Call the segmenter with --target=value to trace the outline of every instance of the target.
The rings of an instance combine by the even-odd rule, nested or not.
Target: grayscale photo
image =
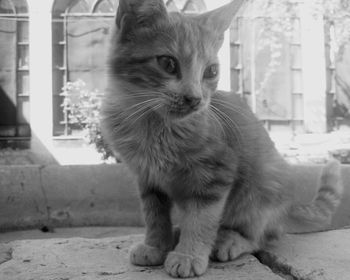
[[[0,0],[0,280],[161,280],[178,278],[210,280],[350,280],[350,0]]]

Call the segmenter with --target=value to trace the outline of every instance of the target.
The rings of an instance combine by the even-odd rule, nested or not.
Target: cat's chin
[[[169,111],[167,115],[167,118],[172,121],[182,121],[192,117],[193,116],[199,113],[202,110],[197,109],[196,110],[192,110],[184,112],[182,111]]]

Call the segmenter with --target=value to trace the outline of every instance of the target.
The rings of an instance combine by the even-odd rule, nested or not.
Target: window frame
[[[1,18],[15,21],[15,28],[16,32],[14,40],[15,49],[14,58],[15,66],[13,70],[14,72],[14,83],[13,87],[14,91],[13,93],[15,97],[14,101],[15,115],[13,121],[14,125],[10,124],[2,126],[5,130],[0,133],[0,140],[9,140],[13,139],[20,140],[28,140],[31,138],[30,119],[27,119],[23,121],[20,120],[20,116],[25,114],[24,110],[19,106],[23,101],[30,102],[30,85],[28,79],[27,92],[19,92],[19,88],[24,88],[23,80],[20,80],[20,75],[24,73],[29,78],[30,73],[29,54],[30,49],[29,38],[29,20],[28,5],[26,0],[21,0],[22,4],[25,8],[26,12],[18,13],[16,5],[14,4],[12,0],[7,0],[10,4],[12,9],[12,13],[0,13]],[[20,66],[21,53],[20,48],[25,48],[26,50],[28,62],[24,67]],[[20,37],[20,23],[28,23],[25,29],[25,33],[27,40],[22,40]]]
[[[109,18],[112,20],[115,16],[118,7],[117,0],[96,0],[91,2],[87,12],[71,12],[72,7],[81,1],[83,1],[89,5],[88,1],[82,0],[70,1],[55,0],[53,4],[52,19],[52,24],[62,22],[62,30],[63,34],[57,35],[53,33],[53,67],[52,71],[53,75],[53,83],[62,83],[61,87],[55,84],[53,87],[53,105],[54,109],[53,122],[53,137],[71,137],[76,138],[72,134],[72,128],[70,127],[68,114],[59,111],[59,103],[64,99],[59,95],[63,86],[69,82],[70,82],[70,74],[68,58],[69,47],[68,44],[68,25],[69,19],[82,17],[101,18]],[[104,1],[110,2],[109,5],[115,3],[113,12],[108,13],[98,12],[96,8]],[[55,50],[58,54],[58,48],[62,56],[63,61],[59,62],[60,66],[56,68],[55,61]],[[181,11],[186,13],[185,9],[193,0],[187,0],[181,9]],[[195,0],[201,2],[199,6],[202,6],[206,11],[206,6],[204,0]],[[203,11],[194,12],[186,12],[189,14],[195,14]],[[163,1],[166,5],[173,0]],[[61,36],[62,40],[58,41],[54,39]]]

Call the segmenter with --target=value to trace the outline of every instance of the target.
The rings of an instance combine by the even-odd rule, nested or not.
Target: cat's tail
[[[341,178],[341,164],[336,160],[330,160],[324,167],[322,171],[320,183],[320,187],[316,196],[311,203],[307,204],[292,205],[288,211],[287,228],[287,232],[292,233],[310,232],[325,229],[329,226],[333,215],[340,203],[343,190],[343,186]]]

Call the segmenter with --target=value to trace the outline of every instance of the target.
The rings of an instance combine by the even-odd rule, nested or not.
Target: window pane
[[[188,12],[197,13],[202,12],[206,10],[205,4],[200,0],[189,0],[186,4],[183,9],[184,12]]]
[[[73,71],[69,73],[70,81],[74,81],[81,80],[85,82],[88,89],[92,91],[97,90],[103,93],[105,89],[107,80],[106,82],[107,77],[106,73],[102,70],[94,69],[96,70],[86,71]]]
[[[4,32],[0,32],[0,71],[3,70],[15,69],[16,65],[16,50],[15,46],[16,34],[16,22],[11,20],[1,20],[0,23],[0,29]]]
[[[84,0],[80,0],[72,5],[69,9],[68,13],[88,13],[89,11],[89,5]]]
[[[105,66],[108,44],[108,37],[109,29],[113,21],[113,17],[108,19],[104,18],[81,17],[77,20],[72,21],[69,17],[68,26],[68,36],[67,40],[68,54],[68,69],[73,71],[77,70],[82,71],[99,68],[104,68]]]
[[[107,0],[102,0],[104,1],[100,1],[95,8],[95,13],[115,13],[116,9],[115,5],[115,1]]]
[[[16,98],[14,84],[15,86],[15,80],[14,82],[15,74],[12,72],[6,72],[0,70],[0,126],[5,125],[10,125],[15,124],[16,116]]]
[[[17,93],[20,94],[29,94],[29,73],[26,71],[19,71],[17,74]]]
[[[291,64],[292,68],[296,69],[300,69],[302,67],[302,63],[301,46],[299,45],[292,45],[291,48]]]
[[[171,0],[166,3],[166,4],[168,11],[177,11],[178,9],[175,4],[172,0]]]
[[[28,20],[26,21],[19,21],[18,24],[18,41],[21,42],[28,42]]]
[[[298,95],[293,95],[293,109],[294,119],[298,120],[302,120],[303,118],[303,108],[304,110],[303,103],[303,96],[300,94],[296,94]]]
[[[296,18],[293,22],[292,37],[292,42],[295,43],[300,43],[301,37],[300,39],[301,34],[300,31],[300,21],[297,19]]]
[[[0,14],[11,14],[15,12],[12,7],[11,2],[10,4],[9,0],[1,0],[0,3]]]
[[[30,111],[29,98],[27,97],[20,97],[18,98],[17,111],[17,120],[18,124],[22,124],[29,123],[30,119]]]
[[[57,18],[53,19],[52,27],[53,41],[55,43],[56,43],[60,42],[64,40],[64,31],[63,18]]]
[[[15,6],[16,12],[19,13],[28,13],[27,5],[25,0],[12,0],[12,1]]]
[[[189,0],[172,0],[172,1],[176,6],[179,10],[183,10],[183,9],[188,1]]]
[[[64,67],[64,50],[65,46],[61,44],[56,44],[54,45],[53,46],[53,68],[57,69],[58,68]]]
[[[293,71],[292,74],[292,83],[293,93],[301,93],[303,92],[303,88],[302,73],[301,71]]]
[[[65,71],[61,70],[54,70],[53,73],[53,94],[55,95],[59,95],[62,91],[62,89],[65,83]]]
[[[18,67],[21,68],[28,68],[29,66],[29,49],[28,45],[19,45],[18,48]]]

